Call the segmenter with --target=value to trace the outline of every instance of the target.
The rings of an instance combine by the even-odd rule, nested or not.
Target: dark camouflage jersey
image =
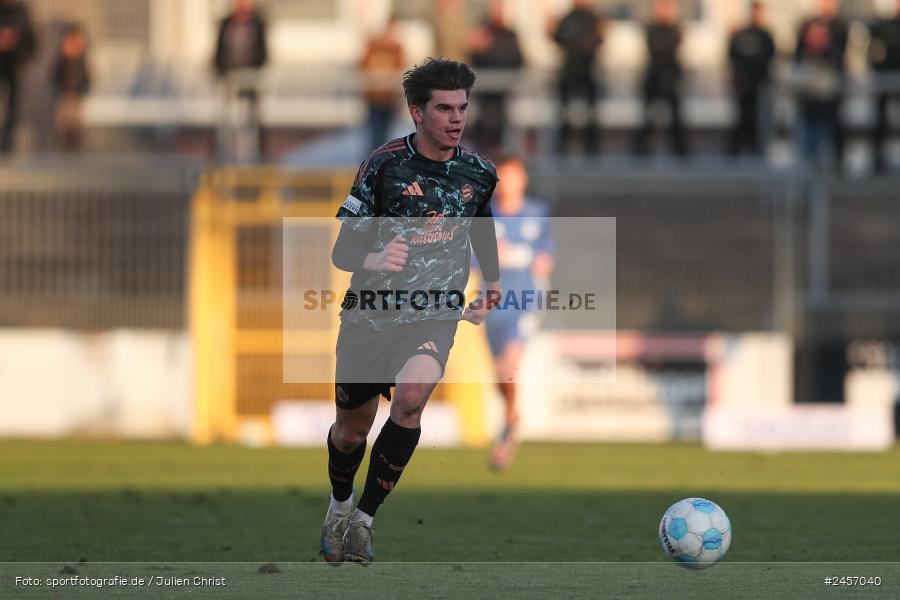
[[[341,314],[343,319],[379,330],[424,319],[459,320],[464,306],[462,296],[468,281],[471,255],[469,233],[472,217],[491,217],[490,200],[497,181],[496,170],[493,163],[459,146],[452,158],[442,162],[429,159],[416,152],[412,134],[392,141],[373,151],[361,165],[349,196],[335,216],[344,223],[368,235],[368,249],[381,251],[397,233],[403,236],[409,247],[409,257],[404,269],[398,273],[358,271],[353,274]]]

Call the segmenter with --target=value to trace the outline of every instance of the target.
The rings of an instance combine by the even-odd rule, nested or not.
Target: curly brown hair
[[[447,59],[429,57],[403,74],[403,87],[408,105],[423,108],[431,98],[433,90],[450,90],[465,89],[467,98],[475,83],[476,77],[474,71],[465,63]]]

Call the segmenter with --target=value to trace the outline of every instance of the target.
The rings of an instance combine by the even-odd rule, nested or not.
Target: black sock
[[[418,443],[421,432],[421,427],[413,429],[401,427],[388,418],[372,448],[368,472],[363,493],[357,508],[368,515],[373,516],[388,494],[395,486],[411,457]]]
[[[341,452],[333,443],[331,437],[331,429],[327,436],[328,457],[328,473],[332,488],[332,493],[335,499],[339,501],[347,500],[352,494],[354,477],[364,457],[366,446],[365,438],[360,446],[347,454]]]

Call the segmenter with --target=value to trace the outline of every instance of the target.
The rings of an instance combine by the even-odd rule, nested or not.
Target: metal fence
[[[125,164],[104,164],[81,162],[62,164],[35,164],[25,167],[9,164],[0,169],[0,327],[56,327],[82,329],[108,329],[120,327],[181,329],[185,327],[186,258],[190,199],[200,169],[187,165],[133,163]]]
[[[680,170],[672,166],[639,171],[632,166],[593,168],[587,163],[547,163],[533,165],[531,193],[550,202],[555,216],[604,216],[617,218],[618,328],[653,331],[712,331],[787,330],[800,339],[845,339],[857,337],[900,337],[900,222],[895,179],[846,180],[811,174]],[[0,170],[0,325],[92,329],[123,327],[184,328],[185,316],[190,200],[200,169],[190,165],[147,165],[136,162],[103,166],[93,162],[8,166]],[[246,299],[235,319],[242,323],[250,317],[245,308],[259,286],[269,287],[278,267],[272,231],[249,227],[237,230],[238,270]],[[577,259],[590,250],[563,238],[557,242],[558,260]]]
[[[559,216],[613,216],[617,218],[617,328],[656,331],[708,331],[785,330],[799,339],[846,339],[859,336],[900,337],[900,213],[895,179],[846,180],[816,173],[681,171],[674,167],[646,171],[627,167],[596,172],[580,166],[553,166],[532,171],[532,193],[551,202]],[[581,252],[561,241],[560,254]]]

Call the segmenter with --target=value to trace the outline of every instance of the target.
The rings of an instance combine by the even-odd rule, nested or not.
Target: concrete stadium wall
[[[168,438],[188,436],[191,422],[191,345],[186,331],[145,331],[125,329],[93,334],[51,329],[7,329],[0,332],[0,437],[48,437],[71,436],[131,438]]]

